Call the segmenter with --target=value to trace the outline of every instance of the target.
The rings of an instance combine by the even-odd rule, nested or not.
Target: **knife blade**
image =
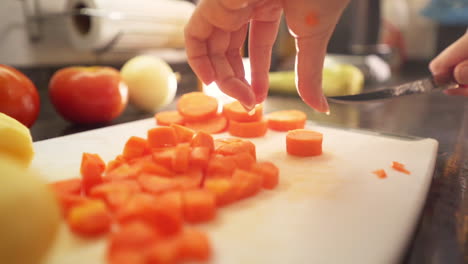
[[[397,98],[403,96],[413,95],[426,93],[448,89],[453,89],[459,86],[455,81],[451,75],[444,75],[442,76],[435,76],[422,79],[399,85],[394,87],[378,89],[363,93],[353,95],[335,96],[328,97],[329,100],[334,102],[350,104],[355,103],[359,103],[372,102]]]

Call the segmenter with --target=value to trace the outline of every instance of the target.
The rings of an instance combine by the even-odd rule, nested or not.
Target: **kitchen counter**
[[[371,130],[383,133],[414,137],[434,138],[440,143],[433,180],[419,224],[403,262],[411,264],[466,263],[468,259],[468,199],[466,193],[468,174],[468,98],[447,96],[442,93],[435,92],[431,94],[406,97],[391,101],[360,105],[342,105],[330,103],[331,112],[329,116],[315,112],[308,107],[298,98],[271,94],[265,105],[265,111],[270,112],[276,110],[293,108],[303,110],[311,120],[325,124],[347,128]],[[45,85],[39,85],[42,103],[41,113],[38,121],[31,129],[35,141],[79,132],[105,126],[151,117],[153,115],[138,110],[130,105],[121,117],[111,123],[98,126],[83,127],[70,124],[61,119],[53,109],[47,96]],[[392,78],[386,85],[401,83],[428,75],[427,62],[414,62],[405,66],[398,75]],[[178,94],[196,89],[196,80],[189,70],[182,67],[180,71],[183,77]],[[175,109],[175,102],[161,110]],[[384,237],[380,243],[385,243]]]

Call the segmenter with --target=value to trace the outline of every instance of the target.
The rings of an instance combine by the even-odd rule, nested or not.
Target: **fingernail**
[[[329,106],[327,100],[325,96],[322,96],[320,100],[320,111],[325,113],[329,114],[330,110],[329,112]]]
[[[254,109],[255,105],[254,103],[252,104],[246,104],[242,102],[241,103],[242,105],[246,110],[248,112],[252,111]]]
[[[461,66],[463,67],[458,67],[456,68],[456,72],[454,73],[456,80],[459,84],[464,84],[464,85],[468,84],[468,66]]]

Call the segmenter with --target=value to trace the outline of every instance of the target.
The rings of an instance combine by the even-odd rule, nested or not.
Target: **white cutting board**
[[[265,137],[251,140],[257,145],[258,160],[272,160],[280,169],[280,183],[277,189],[270,191],[262,191],[259,195],[218,210],[217,220],[199,227],[208,232],[214,248],[214,256],[211,263],[228,264],[273,264],[348,263],[371,264],[398,263],[414,230],[417,219],[424,203],[433,172],[438,144],[434,139],[404,139],[355,130],[344,130],[308,123],[308,128],[324,133],[323,154],[317,157],[298,158],[287,155],[285,149],[285,133],[269,131]],[[154,127],[153,118],[34,143],[36,153],[33,165],[45,179],[51,181],[78,176],[82,152],[98,153],[107,161],[120,153],[126,140],[133,135],[145,137],[147,129]],[[105,264],[105,240],[83,240],[73,236],[63,224],[50,256],[44,264]],[[413,173],[408,175],[392,170],[390,166],[392,161],[400,161]],[[371,172],[382,168],[386,170],[388,178],[380,179]],[[226,133],[215,137],[228,137]]]

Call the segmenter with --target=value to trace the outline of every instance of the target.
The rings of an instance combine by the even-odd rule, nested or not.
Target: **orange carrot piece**
[[[159,194],[170,191],[177,190],[181,187],[179,185],[177,182],[170,178],[161,177],[156,175],[146,174],[141,174],[138,178],[138,182],[144,191],[145,191],[152,194]]]
[[[125,163],[120,166],[112,170],[107,172],[104,178],[105,181],[112,181],[123,180],[136,179],[140,172],[140,168],[136,166],[132,166],[126,163]]]
[[[253,165],[254,165],[255,161],[254,157],[249,153],[247,152],[242,152],[232,155],[232,157],[235,163],[237,168],[243,169],[246,170],[250,170]]]
[[[184,119],[182,115],[177,111],[162,111],[155,114],[155,116],[156,124],[160,126],[169,126],[173,124],[183,125],[184,121]]]
[[[180,255],[180,243],[177,239],[169,238],[159,243],[153,243],[148,250],[147,262],[145,263],[152,264],[172,264],[179,263]]]
[[[187,93],[181,96],[177,103],[177,109],[181,115],[185,118],[186,121],[203,121],[215,117],[218,110],[218,102],[216,98],[207,95],[201,92],[190,92],[192,93]]]
[[[153,159],[153,155],[149,155],[135,160],[134,161],[131,165],[133,167],[138,168],[139,173],[146,173],[153,174],[166,177],[171,177],[175,174],[174,173],[171,169],[168,168],[163,165],[156,163]]]
[[[50,183],[49,185],[55,193],[60,194],[71,194],[78,195],[81,193],[82,185],[82,180],[79,178],[74,178],[70,179],[62,180]]]
[[[130,180],[124,180],[122,181],[115,181],[103,183],[91,189],[89,196],[96,199],[99,199],[105,202],[110,209],[114,211],[122,206],[129,200],[132,195],[141,191],[141,187],[136,181]]]
[[[191,141],[193,136],[196,133],[193,130],[184,126],[176,124],[171,124],[170,127],[172,127],[174,130],[176,134],[177,140],[180,143],[190,142]]]
[[[279,181],[279,171],[278,167],[271,162],[267,161],[262,161],[264,162],[258,162],[253,165],[251,169],[251,171],[258,174],[262,176],[262,187],[266,189],[273,189],[278,185]]]
[[[149,129],[147,133],[147,139],[150,147],[153,148],[157,148],[171,146],[175,146],[177,143],[177,137],[175,132],[173,128],[171,127],[158,127],[150,129]]]
[[[193,147],[191,150],[189,161],[190,166],[205,168],[207,165],[210,158],[210,149],[207,147]]]
[[[237,165],[235,161],[231,156],[213,155],[208,162],[206,170],[206,176],[208,177],[219,176],[226,177],[230,177],[234,170],[236,169]]]
[[[138,158],[150,153],[149,145],[146,139],[140,138],[141,137],[131,136],[127,141],[124,147],[124,149],[122,155],[124,159],[129,160],[136,158]]]
[[[299,156],[304,157],[320,155],[322,152],[322,142],[323,136],[321,133],[309,130],[303,129],[292,130],[287,132],[286,139],[286,145],[287,153],[294,156]]]
[[[157,164],[161,165],[171,170],[172,170],[173,166],[173,161],[175,157],[176,147],[167,147],[169,148],[164,148],[155,150],[152,155],[153,161]]]
[[[61,210],[62,216],[66,217],[69,213],[71,209],[90,200],[89,198],[84,196],[73,194],[60,193],[56,193],[56,197]]]
[[[222,206],[230,203],[234,201],[236,198],[234,195],[233,183],[232,185],[231,179],[223,178],[207,178],[205,180],[203,188],[211,192],[215,197],[216,202],[217,206]]]
[[[198,223],[208,221],[214,219],[216,212],[216,201],[214,195],[210,192],[206,190],[200,189],[195,189],[182,192],[183,209],[184,219],[189,222],[194,223]]]
[[[110,229],[111,221],[111,217],[110,213],[103,202],[99,200],[90,200],[86,202],[75,207],[71,209],[67,217],[67,222],[71,230],[75,233],[82,236],[87,237],[93,237],[101,235],[107,233]]]
[[[273,130],[280,131],[287,131],[297,129],[304,129],[307,118],[306,114],[304,112],[297,110],[282,110],[280,111],[276,111],[268,114],[267,117],[268,123],[268,127]]]
[[[227,126],[228,122],[226,118],[222,115],[216,115],[218,116],[211,117],[211,118],[200,121],[187,121],[185,125],[187,127],[196,131],[202,131],[211,134],[215,134],[219,133],[224,132]]]
[[[189,166],[189,161],[191,150],[191,149],[188,143],[180,143],[182,144],[178,144],[175,148],[174,157],[172,161],[172,167],[175,172],[185,172],[188,170]]]
[[[240,102],[238,101],[233,101],[235,102],[228,103],[223,106],[223,113],[229,120],[233,120],[239,122],[250,122],[259,121],[262,119],[263,115],[263,105],[258,103],[252,111],[252,113],[247,112]]]
[[[252,122],[239,122],[232,120],[231,120],[228,127],[228,131],[231,135],[239,137],[248,138],[263,137],[266,133],[268,129],[267,121],[265,120],[256,121]]]
[[[106,165],[98,154],[82,153],[82,158],[80,170],[82,177],[82,183],[83,191],[87,194],[93,186],[100,184],[102,181],[102,173],[105,171]]]
[[[205,262],[209,260],[212,254],[212,250],[210,245],[209,240],[205,233],[192,228],[188,228],[183,230],[180,236],[180,256],[182,260],[191,261],[198,261]]]
[[[392,163],[392,168],[396,170],[409,175],[410,173],[411,175],[411,172],[405,168],[405,165],[401,163],[394,161]]]
[[[123,155],[119,155],[113,160],[109,161],[106,167],[106,172],[107,172],[116,168],[122,165],[127,162],[123,157]]]
[[[204,175],[202,170],[197,168],[191,168],[190,170],[184,173],[180,174],[179,174],[173,179],[177,184],[179,189],[183,191],[186,190],[196,189],[201,187]]]
[[[233,138],[229,138],[227,139],[216,139],[215,142],[215,153],[223,155],[232,155],[243,152],[247,152],[250,153],[256,160],[256,148],[254,144],[250,141],[241,139]]]
[[[210,150],[210,154],[213,150],[214,152],[214,140],[211,134],[201,131],[197,132],[196,132],[192,139],[190,143],[191,147],[206,147]]]
[[[147,264],[147,258],[146,254],[142,254],[141,249],[125,249],[123,250],[116,250],[108,253],[107,259],[107,263],[110,264]]]
[[[376,175],[377,175],[377,177],[382,179],[387,178],[387,175],[384,169],[380,169],[372,172]]]
[[[232,187],[235,199],[241,199],[249,197],[254,195],[259,192],[262,187],[262,178],[259,174],[239,169],[236,169],[232,175],[232,182],[233,186]]]

